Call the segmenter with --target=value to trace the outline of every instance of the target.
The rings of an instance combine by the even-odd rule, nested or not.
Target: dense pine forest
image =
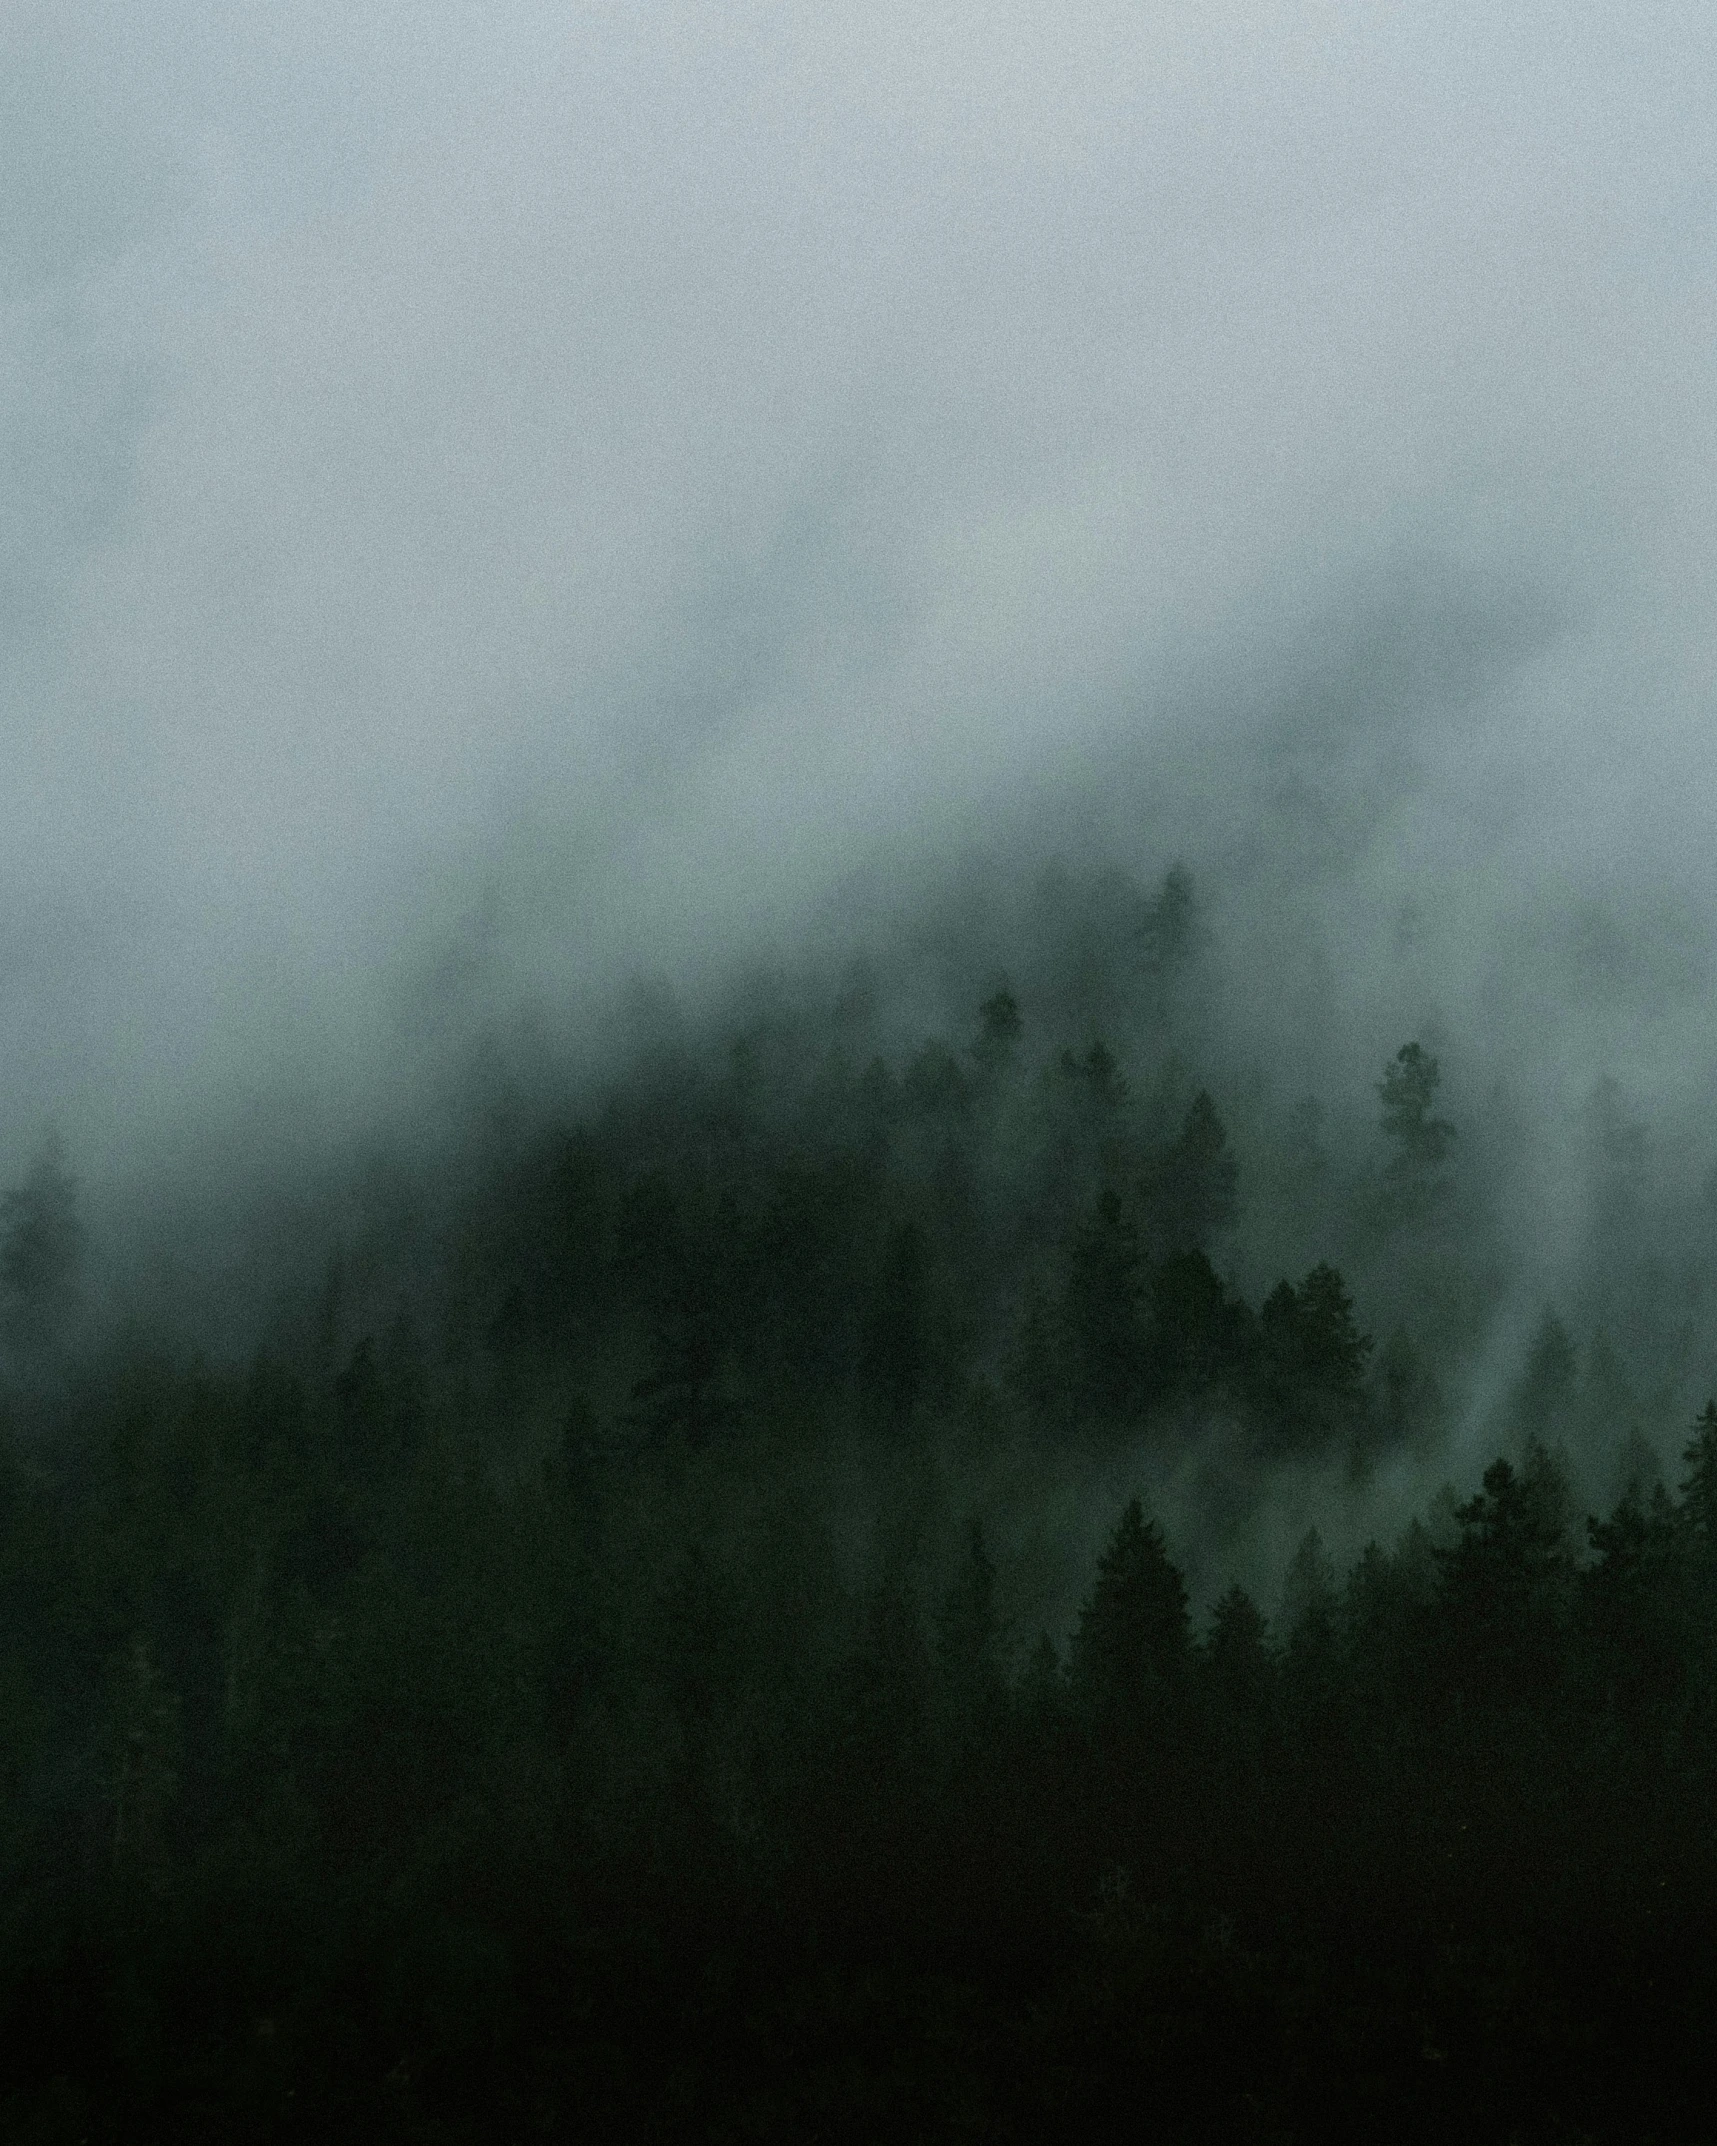
[[[1331,1103],[1248,1055],[1201,890],[1179,866],[1152,880],[1056,872],[1007,906],[819,971],[753,979],[707,1018],[645,1000],[599,1079],[474,1082],[467,1122],[439,1148],[370,1149],[305,1199],[267,1261],[242,1234],[182,1266],[102,1244],[71,1155],[49,1144],[0,1207],[5,1422],[0,1461],[0,2135],[21,2141],[670,2139],[1689,2140],[1710,2135],[1700,2067],[1717,1989],[1717,1406],[1707,1400],[1697,1209],[1653,1202],[1603,1104],[1598,1245],[1555,1304],[1521,1301],[1505,1103],[1463,1092],[1452,1046],[1399,1036]],[[224,1259],[265,1265],[268,1308],[243,1335],[216,1302]]]

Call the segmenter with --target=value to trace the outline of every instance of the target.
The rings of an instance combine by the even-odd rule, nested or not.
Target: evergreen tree
[[[1408,1212],[1418,1211],[1443,1189],[1443,1169],[1457,1133],[1453,1124],[1433,1114],[1440,1077],[1439,1061],[1414,1040],[1400,1049],[1378,1085],[1382,1129],[1393,1150],[1385,1169],[1385,1182],[1397,1204]]]
[[[85,1233],[77,1212],[76,1185],[65,1166],[58,1136],[49,1134],[22,1182],[0,1198],[0,1308],[12,1339],[27,1345],[50,1342],[62,1329],[76,1304]]]
[[[1010,1073],[1015,1065],[1023,1021],[1019,1003],[1011,990],[1004,984],[981,1004],[978,1010],[978,1034],[971,1052],[978,1067],[980,1080],[992,1087]]]
[[[1550,1703],[1561,1687],[1565,1665],[1565,1644],[1574,1583],[1574,1563],[1567,1539],[1568,1490],[1564,1474],[1545,1448],[1534,1440],[1520,1473],[1500,1457],[1486,1470],[1480,1494],[1458,1508],[1459,1539],[1437,1555],[1442,1574],[1439,1597],[1445,1670],[1455,1689],[1482,1701],[1528,1710]]]
[[[848,1658],[844,1680],[839,1778],[830,1784],[846,1807],[845,1825],[859,1850],[894,1861],[924,1782],[934,1665],[925,1637],[918,1597],[908,1573],[895,1571],[886,1574],[865,1599],[860,1642]]]
[[[1353,1306],[1340,1271],[1326,1262],[1312,1269],[1297,1288],[1283,1280],[1261,1306],[1258,1323],[1260,1349],[1258,1395],[1266,1446],[1276,1451],[1311,1451],[1345,1442],[1351,1448],[1363,1431],[1366,1404],[1365,1366],[1374,1344],[1358,1327]]]
[[[1303,1537],[1285,1574],[1279,1622],[1284,1639],[1282,1662],[1290,1751],[1299,1764],[1319,1770],[1327,1796],[1331,1769],[1342,1725],[1342,1670],[1339,1621],[1340,1603],[1335,1570],[1316,1527]]]
[[[1641,1757],[1651,1745],[1660,1753],[1678,1718],[1680,1697],[1692,1659],[1677,1541],[1676,1513],[1661,1483],[1647,1493],[1636,1482],[1624,1495],[1605,1522],[1590,1516],[1585,1526],[1595,1561],[1578,1577],[1578,1613],[1591,1700],[1619,1726]]]
[[[1059,1722],[1067,1699],[1066,1677],[1056,1644],[1047,1632],[1041,1632],[1027,1660],[1019,1682],[1019,1701],[1027,1726],[1041,1732],[1051,1729]]]
[[[779,1301],[783,1288],[804,1294],[821,1278],[820,1245],[806,1240],[804,1188],[790,1171],[778,1171],[767,1216],[748,1244],[734,1197],[725,1191],[712,1200],[702,1185],[677,1183],[668,1173],[654,1170],[635,1184],[622,1204],[616,1230],[614,1268],[641,1317],[651,1367],[632,1386],[633,1421],[653,1443],[683,1443],[695,1450],[733,1426],[736,1410],[731,1375],[735,1342],[743,1327],[738,1308],[750,1298]],[[778,1319],[771,1326],[780,1339],[823,1339],[802,1320]]]
[[[1245,1362],[1250,1340],[1250,1315],[1244,1303],[1231,1296],[1201,1250],[1193,1250],[1169,1257],[1151,1275],[1148,1287],[1152,1368],[1155,1380],[1170,1390],[1203,1387],[1237,1372]]]
[[[1695,1741],[1708,1762],[1717,1757],[1717,1400],[1708,1400],[1693,1426],[1693,1435],[1683,1452],[1685,1472],[1673,1512],[1685,1593],[1683,1653],[1694,1694]]]
[[[1578,1384],[1578,1362],[1575,1346],[1556,1313],[1547,1309],[1536,1333],[1523,1372],[1511,1391],[1509,1409],[1511,1431],[1521,1440],[1535,1438],[1549,1446],[1563,1441],[1572,1427]]]
[[[1646,1493],[1663,1477],[1662,1461],[1647,1436],[1647,1425],[1622,1360],[1606,1331],[1596,1330],[1586,1351],[1585,1368],[1573,1414],[1573,1442],[1579,1450],[1611,1450],[1617,1457],[1613,1502],[1625,1495],[1630,1485],[1637,1477]]]
[[[1237,1164],[1228,1146],[1226,1131],[1207,1091],[1200,1090],[1189,1108],[1178,1137],[1159,1158],[1149,1180],[1147,1198],[1154,1248],[1160,1255],[1203,1249],[1233,1223],[1236,1210]]]
[[[1356,1712],[1373,1742],[1389,1746],[1402,1732],[1417,1725],[1425,1694],[1424,1662],[1438,1580],[1438,1565],[1422,1521],[1413,1519],[1391,1554],[1375,1542],[1368,1543],[1349,1575],[1342,1597],[1340,1620],[1356,1696]]]
[[[1064,1125],[1061,1147],[1064,1165],[1085,1178],[1111,1179],[1124,1174],[1132,1147],[1126,1125],[1133,1101],[1129,1085],[1108,1045],[1098,1037],[1081,1056],[1069,1049],[1062,1052],[1057,1067]]]
[[[162,1674],[149,1639],[138,1636],[124,1650],[112,1670],[111,1730],[114,1746],[111,1779],[111,1856],[116,1875],[160,1893],[168,1886],[171,1860],[170,1816],[178,1794],[182,1761],[181,1701]]]
[[[1077,1233],[1072,1247],[1064,1296],[1064,1320],[1078,1368],[1078,1390],[1085,1408],[1102,1420],[1115,1421],[1130,1415],[1142,1399],[1142,1255],[1135,1223],[1117,1191],[1110,1186],[1099,1195],[1094,1211]]]
[[[1072,1420],[1075,1382],[1069,1364],[1067,1309],[1065,1295],[1059,1312],[1036,1275],[1027,1280],[1015,1319],[1005,1370],[1006,1386],[1020,1400],[1037,1430],[1064,1435]]]
[[[1156,988],[1158,1013],[1167,1008],[1170,993],[1196,959],[1203,930],[1195,885],[1188,867],[1178,862],[1167,870],[1156,899],[1148,908],[1139,931],[1145,969]]]
[[[1365,1367],[1374,1343],[1359,1331],[1352,1301],[1339,1270],[1325,1261],[1312,1269],[1299,1287],[1297,1302],[1297,1329],[1301,1365],[1317,1387],[1338,1407],[1351,1411],[1361,1403]]]
[[[1434,1448],[1445,1424],[1444,1398],[1434,1372],[1405,1330],[1397,1326],[1379,1356],[1376,1377],[1378,1438],[1385,1447]]]
[[[1262,1612],[1244,1588],[1234,1583],[1215,1604],[1204,1649],[1209,1682],[1221,1717],[1260,1717],[1267,1709],[1275,1668]]]
[[[1335,1570],[1318,1529],[1313,1526],[1300,1541],[1284,1576],[1280,1623],[1289,1650],[1322,1651],[1335,1643],[1339,1602]]]
[[[945,1043],[934,1039],[924,1045],[908,1065],[902,1083],[902,1094],[909,1108],[925,1120],[944,1121],[961,1118],[971,1104],[972,1081]]]
[[[1693,1436],[1682,1454],[1687,1472],[1680,1486],[1680,1520],[1701,1561],[1717,1566],[1717,1399],[1709,1399],[1693,1425]]]
[[[942,1599],[935,1621],[935,1655],[945,1714],[957,1758],[970,1765],[1000,1727],[1003,1702],[1002,1626],[996,1599],[996,1570],[988,1553],[981,1523],[974,1518],[965,1530],[964,1553],[958,1574]]]
[[[1187,1591],[1182,1575],[1169,1558],[1159,1526],[1145,1517],[1142,1502],[1136,1496],[1125,1508],[1099,1561],[1093,1590],[1082,1608],[1072,1648],[1070,1675],[1074,1689],[1097,1716],[1119,1724],[1141,1726],[1160,1713],[1171,1694],[1179,1687],[1189,1660],[1190,1634]]]

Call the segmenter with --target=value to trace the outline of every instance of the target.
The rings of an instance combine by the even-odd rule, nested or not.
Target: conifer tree
[[[1578,1358],[1574,1343],[1554,1311],[1547,1309],[1536,1333],[1525,1366],[1510,1395],[1510,1413],[1515,1434],[1553,1444],[1565,1436],[1571,1426],[1578,1381]]]
[[[1565,1664],[1565,1642],[1574,1581],[1574,1563],[1567,1539],[1568,1488],[1561,1468],[1540,1442],[1532,1441],[1521,1472],[1500,1457],[1486,1470],[1480,1494],[1457,1509],[1460,1534],[1455,1544],[1439,1552],[1441,1632],[1445,1662],[1456,1686],[1488,1701],[1528,1708],[1542,1706],[1557,1693]]]
[[[1717,1564],[1717,1399],[1709,1399],[1693,1426],[1693,1436],[1682,1454],[1687,1471],[1680,1486],[1680,1513],[1683,1527],[1702,1561]]]
[[[1284,1280],[1272,1291],[1259,1312],[1259,1396],[1266,1444],[1279,1451],[1311,1451],[1339,1441],[1352,1442],[1361,1430],[1366,1403],[1364,1377],[1373,1342],[1360,1332],[1351,1299],[1340,1271],[1325,1261],[1310,1271],[1298,1288]]]
[[[1148,1198],[1154,1246],[1159,1255],[1205,1248],[1233,1223],[1236,1211],[1237,1164],[1228,1144],[1226,1130],[1207,1090],[1198,1091],[1174,1142],[1161,1154],[1149,1177]]]
[[[1457,1134],[1452,1123],[1433,1114],[1440,1077],[1439,1061],[1414,1040],[1401,1047],[1378,1085],[1382,1129],[1393,1150],[1385,1167],[1385,1183],[1396,1206],[1407,1213],[1418,1212],[1444,1190],[1443,1170]]]
[[[982,1081],[992,1084],[1004,1078],[1014,1068],[1023,1022],[1019,1003],[1011,989],[1004,983],[981,1004],[978,1010],[979,1033],[971,1049]]]
[[[76,1184],[65,1166],[63,1150],[56,1135],[48,1135],[21,1184],[0,1197],[0,1312],[13,1339],[29,1346],[51,1341],[62,1329],[76,1303],[85,1232],[77,1212]]]
[[[1099,1561],[1093,1590],[1081,1610],[1069,1670],[1075,1689],[1098,1715],[1131,1724],[1142,1724],[1180,1684],[1189,1658],[1190,1635],[1187,1592],[1182,1574],[1169,1558],[1160,1527],[1146,1516],[1137,1496],[1127,1504]]]
[[[1215,1605],[1204,1651],[1215,1699],[1225,1714],[1259,1714],[1267,1704],[1274,1668],[1264,1616],[1251,1596],[1239,1584],[1233,1584]]]
[[[1141,1309],[1143,1261],[1136,1224],[1116,1189],[1108,1187],[1099,1196],[1095,1209],[1074,1238],[1064,1297],[1064,1319],[1079,1369],[1080,1393],[1085,1406],[1097,1417],[1112,1421],[1129,1414],[1141,1397],[1142,1344]]]

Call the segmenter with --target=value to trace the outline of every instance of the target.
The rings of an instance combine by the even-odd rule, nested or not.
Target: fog
[[[1702,2138],[1717,1906],[1717,878],[1717,10],[1680,1],[998,1],[0,0],[0,2135],[62,2138],[1128,2138],[1420,2138]]]
[[[864,906],[907,904],[971,856],[1190,863],[1202,879],[1246,1047],[1354,1113],[1403,1034],[1436,1041],[1458,1095],[1513,1098],[1522,1254],[1550,1287],[1590,1226],[1590,1173],[1571,1159],[1606,1077],[1611,1111],[1651,1120],[1669,1179],[1710,1167],[1696,1126],[1711,1072],[1712,42],[1704,9],[1291,7],[830,8],[306,5],[260,17],[186,6],[11,5],[0,22],[0,583],[7,1153],[59,1125],[91,1189],[419,1119],[475,1034],[526,1019],[586,1050],[610,990],[641,971],[695,997],[754,961],[857,942]]]

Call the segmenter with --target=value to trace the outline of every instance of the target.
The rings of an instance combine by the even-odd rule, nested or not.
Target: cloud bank
[[[565,1006],[639,966],[686,984],[797,934],[858,878],[900,885],[977,845],[1189,857],[1215,887],[1229,961],[1257,978],[1257,1023],[1351,1080],[1410,1028],[1443,1034],[1475,1083],[1512,1082],[1536,1123],[1570,1123],[1605,1074],[1638,1106],[1690,1115],[1710,1078],[1713,480],[1713,24],[1693,6],[1381,11],[1350,5],[960,7],[454,5],[121,8],[67,3],[0,14],[0,1005],[12,1145],[54,1116],[95,1174],[238,1127],[407,1110],[428,1038],[520,1001]]]

